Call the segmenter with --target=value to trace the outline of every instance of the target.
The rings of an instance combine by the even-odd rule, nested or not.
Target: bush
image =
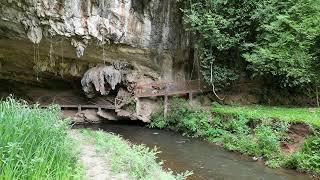
[[[261,125],[256,128],[256,132],[255,134],[258,147],[260,151],[260,155],[263,156],[270,158],[276,153],[279,153],[280,151],[280,141],[279,143],[280,137],[276,134],[278,133],[274,131],[271,126],[263,125]]]
[[[173,98],[170,102],[170,104],[168,109],[168,113],[165,119],[162,110],[157,112],[152,116],[152,120],[149,126],[152,128],[158,128],[162,129],[167,127],[171,127],[177,131],[182,132],[186,135],[196,137],[209,137],[211,127],[209,121],[209,114],[199,108],[193,108],[189,105],[187,101],[179,98]]]
[[[279,153],[280,149],[280,137],[278,132],[273,129],[272,125],[262,124],[255,128],[255,133],[251,130],[249,126],[247,125],[250,121],[242,116],[238,116],[230,120],[228,120],[224,123],[223,130],[225,130],[224,137],[222,141],[227,149],[235,151],[239,151],[245,154],[257,156],[262,156],[267,158],[271,158],[277,153]]]
[[[0,179],[72,179],[76,178],[77,173],[77,159],[75,155],[72,151],[73,147],[70,140],[67,136],[68,124],[60,120],[58,115],[59,111],[57,107],[51,107],[47,109],[41,109],[37,107],[30,108],[26,103],[17,101],[11,98],[1,102],[0,103]]]
[[[312,136],[305,140],[304,144],[301,150],[291,156],[287,163],[287,166],[299,169],[299,170],[314,173],[320,175],[320,137],[318,136]]]

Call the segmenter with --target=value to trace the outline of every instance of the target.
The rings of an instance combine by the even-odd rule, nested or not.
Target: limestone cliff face
[[[190,52],[188,36],[183,31],[180,12],[174,0],[1,0],[0,7],[0,79],[11,79],[19,81],[28,81],[36,83],[44,83],[49,79],[80,79],[89,68],[101,63],[111,64],[116,61],[124,61],[130,64],[135,71],[141,76],[147,76],[153,78],[178,79],[185,78],[185,70],[190,58]]]

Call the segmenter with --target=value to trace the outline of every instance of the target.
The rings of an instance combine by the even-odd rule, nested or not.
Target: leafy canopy
[[[273,78],[280,86],[295,86],[302,87],[308,84],[314,84],[318,83],[319,76],[320,34],[320,0],[291,0],[287,1],[269,0],[190,0],[180,2],[184,16],[184,21],[187,26],[187,30],[191,32],[197,37],[195,41],[197,53],[202,67],[201,71],[204,77],[207,81],[211,81],[211,73],[213,82],[226,85],[231,81],[236,79],[239,73],[248,67],[255,75],[262,75]]]

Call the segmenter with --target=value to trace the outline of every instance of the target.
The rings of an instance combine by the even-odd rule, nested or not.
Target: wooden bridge
[[[170,96],[183,95],[189,95],[189,100],[191,103],[194,94],[198,93],[202,93],[212,91],[212,87],[209,86],[209,85],[202,81],[198,80],[191,80],[187,81],[161,81],[143,84],[138,84],[135,90],[136,104],[136,112],[138,116],[139,114],[140,105],[139,98],[152,97],[156,97],[163,96],[164,98],[164,114],[166,117],[168,106],[168,97]]]
[[[139,111],[141,107],[140,104],[140,98],[159,97],[164,97],[164,113],[166,117],[168,106],[168,96],[185,95],[189,95],[189,101],[191,102],[194,94],[207,92],[212,91],[212,87],[211,87],[202,81],[198,80],[190,80],[188,81],[159,81],[150,83],[140,84],[137,85],[134,91],[134,98],[130,98],[132,101],[135,97],[136,103],[136,113],[139,117]],[[95,102],[88,103],[87,100],[82,100],[81,103],[75,103],[73,101],[67,102],[68,97],[59,96],[57,97],[49,97],[43,96],[38,99],[38,102],[42,104],[40,107],[45,108],[49,107],[51,104],[55,103],[55,100],[60,100],[59,106],[63,110],[76,110],[81,111],[84,109],[89,109],[108,110],[113,110],[118,111],[121,107],[121,105],[127,103],[125,102],[129,100],[115,98],[113,104],[110,99],[108,102],[96,104]],[[41,99],[49,99],[46,103],[41,103]]]
[[[77,109],[78,111],[79,112],[83,110],[84,109],[98,109],[99,111],[102,110],[115,110],[115,106],[111,105],[113,106],[96,105],[88,105],[90,104],[86,105],[85,104],[73,105],[69,105],[59,104],[60,109],[63,110],[72,110]],[[41,108],[46,108],[52,105],[40,105]]]
[[[115,106],[114,106],[112,101],[110,100],[106,100],[102,102],[98,103],[92,102],[93,101],[88,101],[88,99],[79,97],[71,96],[42,96],[37,99],[38,104],[39,102],[40,104],[40,108],[46,108],[54,104],[58,104],[61,110],[78,110],[78,112],[79,112],[85,109],[89,109],[108,110],[115,110]]]
[[[202,81],[198,80],[190,80],[188,81],[161,81],[143,84],[138,84],[135,90],[135,97],[148,97],[167,96],[171,96],[184,94],[201,93],[205,92],[212,91],[212,87],[211,87]]]

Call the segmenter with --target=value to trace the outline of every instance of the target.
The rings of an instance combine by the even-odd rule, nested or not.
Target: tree
[[[244,54],[245,59],[251,63],[250,69],[261,75],[269,75],[277,77],[281,86],[304,86],[310,83],[314,83],[317,78],[317,71],[314,67],[317,57],[316,52],[319,47],[315,47],[316,42],[320,35],[320,0],[304,0],[278,1],[275,0],[271,1],[266,1],[256,12],[266,15],[260,25],[258,30],[260,32],[255,43],[251,44],[253,48],[251,52]]]
[[[184,14],[184,21],[187,26],[187,30],[191,31],[196,37],[195,45],[202,67],[201,71],[204,77],[208,82],[211,82],[211,67],[213,67],[213,73],[212,83],[218,84],[222,87],[237,78],[237,72],[243,70],[241,64],[248,65],[248,69],[256,75],[271,77],[280,87],[293,87],[304,88],[311,87],[314,89],[320,85],[319,63],[320,61],[320,0],[291,0],[285,1],[269,0],[190,0],[180,2],[182,6],[182,10]]]
[[[200,59],[202,73],[205,79],[210,82],[211,80],[211,64],[214,64],[212,82],[221,87],[227,85],[230,81],[234,80],[238,77],[235,72],[237,64],[241,58],[242,51],[241,46],[244,42],[251,41],[250,36],[252,32],[252,26],[254,26],[254,21],[251,21],[253,9],[255,9],[255,2],[248,0],[239,1],[235,0],[191,0],[189,1],[183,1],[182,4],[184,16],[184,21],[187,26],[187,30],[192,32],[197,37],[195,42],[198,55]]]

